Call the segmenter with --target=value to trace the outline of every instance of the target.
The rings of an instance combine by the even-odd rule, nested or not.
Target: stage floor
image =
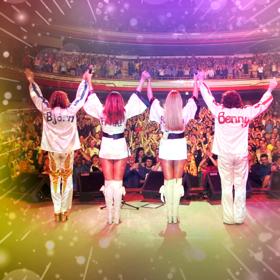
[[[114,279],[125,280],[136,279],[150,280],[159,279],[220,279],[224,280],[231,279],[266,279],[271,280],[280,279],[280,200],[269,199],[262,195],[255,195],[247,201],[248,215],[244,225],[223,225],[221,217],[221,204],[212,205],[205,201],[191,201],[189,205],[180,205],[181,222],[177,224],[166,225],[165,207],[133,209],[124,206],[122,210],[122,223],[118,225],[106,225],[106,210],[99,209],[102,204],[89,203],[84,205],[75,200],[69,222],[54,224],[51,202],[32,204],[7,197],[3,197],[0,202],[0,279],[11,280],[58,279],[56,280],[101,279],[105,280]],[[137,206],[144,205],[140,197],[128,197],[130,203]]]

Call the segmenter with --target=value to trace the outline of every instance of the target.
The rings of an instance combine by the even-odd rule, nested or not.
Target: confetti
[[[11,55],[10,54],[8,51],[4,51],[3,53],[3,57],[6,58],[7,58]]]
[[[48,250],[53,250],[55,247],[55,243],[52,241],[50,240],[45,243],[45,248]]]

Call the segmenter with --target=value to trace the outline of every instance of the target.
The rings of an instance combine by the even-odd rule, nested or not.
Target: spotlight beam
[[[28,43],[24,41],[20,38],[6,30],[1,27],[0,26],[0,31],[1,31],[7,35],[24,44],[27,46],[33,48],[31,47],[33,46]]]
[[[53,2],[61,13],[64,15],[65,15],[64,11],[62,9],[56,1],[57,0],[53,0]]]
[[[46,4],[43,0],[40,0],[40,1],[45,8],[46,8],[48,12],[52,14],[52,11]]]
[[[248,2],[243,8],[244,10],[248,7],[253,3],[256,1],[254,0],[252,0]]]
[[[195,7],[193,14],[194,15],[198,12],[200,8],[203,4],[203,0],[201,0],[199,4]]]
[[[0,15],[8,21],[13,24],[15,24],[15,21],[14,21],[3,13],[1,12],[0,11]]]
[[[28,32],[25,28],[21,27],[20,28],[23,32],[28,33]]]
[[[201,16],[201,18],[203,21],[205,17],[211,10],[211,8],[208,8],[205,13]]]
[[[273,2],[271,4],[266,7],[262,9],[247,20],[246,23],[253,19],[254,19],[258,16],[262,14],[267,10],[275,4],[280,2],[277,0]]]
[[[270,25],[272,23],[278,20],[279,18],[280,20],[280,15],[278,16],[277,16],[272,19],[264,24],[264,26]]]
[[[42,16],[36,9],[35,12],[47,25],[51,25],[50,24],[47,19]]]
[[[272,19],[264,24],[263,23],[263,27],[265,27],[278,20],[279,18],[280,20],[280,15],[278,16],[277,16]],[[256,32],[256,30],[254,30],[252,31],[247,34],[248,36]]]
[[[30,7],[33,6],[27,1],[25,1],[26,5]]]
[[[10,6],[18,13],[22,13],[21,12],[18,8],[13,5]]]
[[[95,22],[97,22],[97,19],[93,9],[89,0],[86,0],[89,7],[92,15],[94,19]]]
[[[72,8],[68,0],[65,0],[66,3],[70,9]]]

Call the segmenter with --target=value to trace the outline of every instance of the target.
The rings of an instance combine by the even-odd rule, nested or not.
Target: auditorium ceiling
[[[196,45],[206,44],[214,46],[218,43],[229,44],[244,41],[251,45],[262,42],[262,45],[273,41],[269,48],[277,51],[279,47],[280,13],[280,0],[148,0],[6,0],[0,0],[0,39],[2,44],[8,42],[28,47],[33,47],[39,45],[50,46],[60,48],[68,44],[71,50],[80,49],[82,40],[85,45],[93,43],[97,46],[105,42],[113,42],[115,48],[124,48],[115,44],[161,45],[164,44],[169,46],[178,45]]]

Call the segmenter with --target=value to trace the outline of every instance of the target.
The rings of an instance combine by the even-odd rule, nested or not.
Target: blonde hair
[[[179,130],[184,130],[184,126],[182,112],[183,103],[182,100],[180,93],[176,90],[171,90],[167,96],[165,103],[164,118],[165,124],[165,128],[168,130],[178,131]]]

